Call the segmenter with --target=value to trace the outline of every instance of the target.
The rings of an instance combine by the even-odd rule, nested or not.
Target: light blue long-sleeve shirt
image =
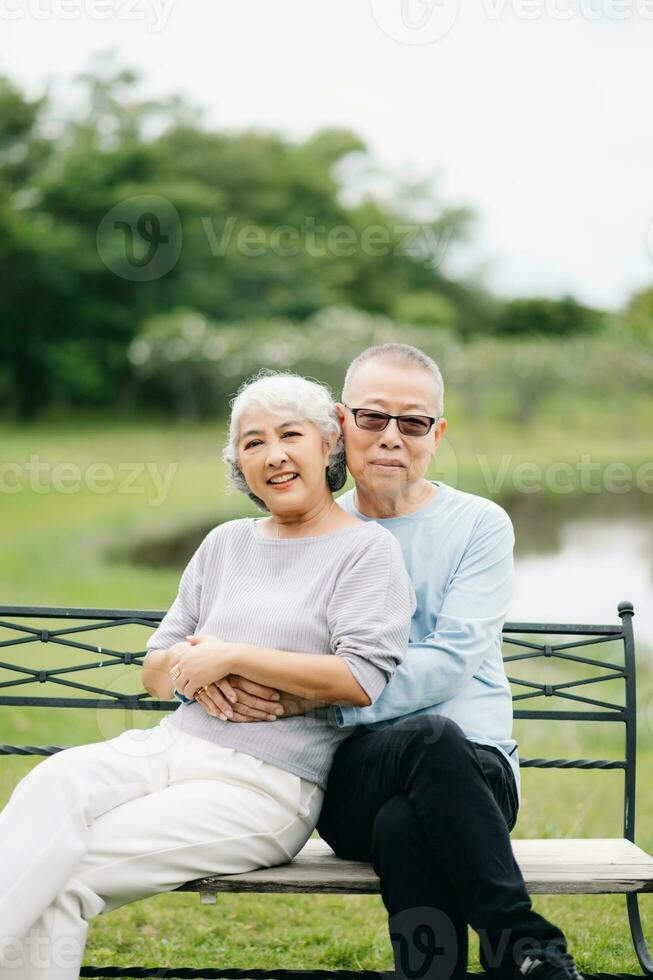
[[[409,715],[444,715],[454,720],[472,742],[496,746],[511,763],[519,795],[520,779],[517,745],[512,736],[512,699],[501,653],[501,631],[512,601],[514,585],[513,549],[515,536],[509,515],[494,501],[456,489],[440,481],[432,481],[438,488],[437,495],[412,514],[379,520],[362,514],[355,507],[353,489],[338,497],[338,504],[362,520],[377,520],[397,537],[417,598],[407,654],[378,699],[368,707],[335,708],[337,725],[345,728],[363,724],[382,728]]]

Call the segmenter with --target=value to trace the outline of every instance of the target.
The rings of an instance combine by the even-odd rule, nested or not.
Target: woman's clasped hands
[[[179,651],[170,674],[176,689],[187,698],[194,698],[208,713],[225,721],[245,722],[259,720],[272,721],[284,713],[278,691],[248,680],[233,673],[233,659],[239,644],[223,641],[219,637],[208,635],[192,635],[186,637],[186,642],[175,644],[175,650]]]

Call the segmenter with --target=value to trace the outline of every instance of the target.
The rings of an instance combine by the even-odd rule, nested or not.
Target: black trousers
[[[566,951],[564,933],[534,911],[522,876],[512,854],[509,833],[516,821],[518,805],[513,773],[499,751],[470,742],[456,723],[436,715],[406,718],[380,731],[360,727],[337,748],[317,829],[340,858],[371,861],[380,879],[398,977],[414,980],[458,980],[466,975],[468,923],[480,934],[482,967],[498,976],[511,976],[521,955],[549,946]]]

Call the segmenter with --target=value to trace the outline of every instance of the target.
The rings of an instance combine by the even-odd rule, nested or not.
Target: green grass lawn
[[[1,458],[19,466],[20,492],[0,491],[0,602],[4,604],[166,608],[177,589],[178,569],[138,567],[115,555],[135,540],[195,527],[253,511],[245,498],[224,493],[224,473],[219,457],[222,428],[218,424],[189,427],[159,424],[78,421],[24,429],[0,427]],[[224,896],[216,906],[201,906],[196,895],[162,895],[92,920],[85,963],[107,965],[130,964],[201,967],[260,966],[391,969],[392,963],[381,900],[373,897],[305,896]],[[432,476],[487,496],[479,456],[497,466],[505,452],[511,455],[510,468],[522,461],[577,461],[584,452],[598,462],[624,461],[635,467],[646,461],[651,438],[643,425],[623,433],[613,426],[579,426],[562,434],[558,420],[552,419],[528,434],[489,424],[482,428],[451,426]],[[514,836],[621,836],[622,777],[618,773],[524,772],[522,811]],[[588,971],[638,972],[627,929],[624,897],[536,898],[536,907],[564,928],[581,967]],[[120,712],[61,712],[16,708],[0,713],[1,741],[71,744],[111,737],[128,727],[155,723],[151,713],[125,716]],[[653,852],[652,724],[653,680],[644,669],[640,679],[638,835],[641,845]],[[523,755],[555,752],[619,757],[623,749],[615,733],[584,733],[578,726],[551,739],[539,722],[518,733]],[[168,495],[156,507],[157,488],[145,470],[127,487],[118,485],[132,467],[147,464],[175,468]],[[11,757],[1,760],[0,806],[33,760]],[[65,463],[79,467],[80,487],[64,493],[51,484],[52,467]],[[138,676],[123,667],[94,678],[107,688],[139,690]],[[98,492],[88,479],[89,468],[100,460],[113,468],[113,485],[108,493]],[[30,486],[25,465],[33,454],[51,467],[41,486]],[[648,934],[653,938],[653,904],[646,896],[642,903]]]

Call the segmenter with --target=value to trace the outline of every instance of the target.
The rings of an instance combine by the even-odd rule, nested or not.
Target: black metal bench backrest
[[[620,722],[625,725],[625,750],[623,760],[520,758],[521,768],[540,768],[624,770],[624,836],[634,842],[635,824],[636,742],[636,688],[635,653],[632,623],[634,612],[631,602],[622,602],[618,608],[621,625],[528,623],[506,622],[503,629],[504,659],[513,693],[515,719]],[[150,611],[12,606],[0,606],[0,670],[17,673],[17,678],[0,680],[0,706],[59,707],[169,711],[179,706],[177,701],[157,701],[147,693],[123,694],[71,679],[76,672],[125,664],[141,667],[146,650],[134,652],[92,644],[94,631],[111,629],[112,634],[120,628],[138,626],[145,627],[144,640],[164,617],[165,611]],[[6,656],[13,650],[34,643],[62,646],[100,657],[90,662],[62,667],[43,668],[9,663]],[[513,676],[509,665],[518,662],[534,662],[540,658],[606,669],[607,673],[548,684]],[[579,687],[623,680],[623,703],[599,700],[578,693]],[[56,684],[78,694],[73,697],[50,697],[7,693],[36,682]],[[623,644],[623,664],[571,652],[615,641]],[[68,746],[0,745],[0,755],[49,755]],[[519,706],[526,701],[543,697],[555,697],[574,702],[576,709],[526,709]],[[50,630],[45,624],[62,619],[64,624]],[[561,638],[559,642],[552,643],[550,637]]]

